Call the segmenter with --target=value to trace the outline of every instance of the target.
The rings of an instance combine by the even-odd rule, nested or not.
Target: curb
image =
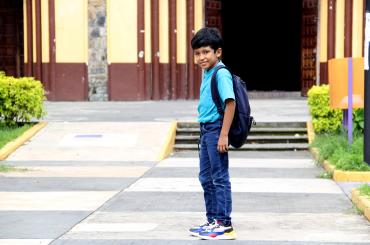
[[[351,198],[353,203],[357,206],[357,208],[361,210],[366,218],[370,221],[370,199],[364,196],[361,196],[359,191],[357,189],[353,189],[352,192]]]
[[[331,173],[333,173],[333,179],[338,182],[369,182],[370,180],[370,172],[368,171],[349,171],[337,170],[334,165],[332,165],[329,161],[325,160],[322,163],[322,164],[325,170]],[[315,134],[312,126],[312,122],[307,122],[307,128],[309,140],[310,144],[311,144],[314,138]],[[319,162],[319,150],[316,148],[310,148],[310,152],[314,155],[315,160]]]
[[[307,121],[306,123],[307,127],[307,132],[309,145],[310,144],[313,142],[315,135],[313,127],[313,125],[312,121]]]
[[[20,136],[14,140],[8,143],[3,147],[0,150],[0,160],[4,160],[19,147],[22,145],[31,138],[39,131],[47,125],[47,122],[40,122],[38,123],[26,131]]]
[[[158,162],[163,160],[164,159],[172,153],[175,142],[176,133],[177,125],[177,121],[175,121],[171,123],[170,129],[168,133],[167,137],[161,151],[156,160]]]

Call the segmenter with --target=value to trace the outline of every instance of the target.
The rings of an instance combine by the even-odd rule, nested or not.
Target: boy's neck
[[[206,71],[210,71],[212,69],[216,66],[217,66],[217,65],[220,61],[219,59],[213,66],[207,69],[206,70]]]

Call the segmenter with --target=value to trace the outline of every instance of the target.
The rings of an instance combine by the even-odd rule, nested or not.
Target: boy
[[[223,119],[218,112],[216,106],[212,100],[211,87],[211,79],[216,66],[223,65],[221,60],[223,41],[218,30],[214,28],[203,28],[196,33],[191,42],[194,53],[195,62],[202,68],[204,72],[200,90],[200,98],[198,109],[201,134],[200,142],[201,146],[199,154],[200,166],[199,179],[203,189],[206,209],[207,223],[190,228],[190,234],[205,239],[225,240],[235,239],[236,235],[233,229],[230,216],[232,207],[231,192],[231,186],[229,178],[228,163],[228,134],[234,116],[235,108],[235,95],[233,89],[233,83],[231,74],[225,69],[220,69],[217,73],[216,78],[218,86],[218,90],[223,103],[224,113]]]

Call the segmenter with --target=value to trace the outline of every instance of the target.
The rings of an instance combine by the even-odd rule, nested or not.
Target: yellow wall
[[[48,0],[41,0],[41,25],[42,31],[41,29],[42,37],[42,62],[44,63],[48,63],[49,61],[49,13],[48,8],[49,8],[48,4]]]
[[[203,16],[204,11],[203,4],[203,0],[195,0],[194,3],[194,26],[195,32],[204,27],[204,14]]]
[[[32,53],[33,58],[33,62],[35,63],[37,62],[36,47],[36,21],[35,0],[32,0],[32,26],[33,46],[33,55]]]
[[[138,59],[137,42],[137,1],[127,0],[107,0],[107,10],[108,22],[107,20],[108,30],[107,36],[108,42],[108,63],[137,63]]]
[[[327,60],[327,41],[328,21],[328,1],[326,0],[321,0],[320,3],[320,17],[319,15],[320,21],[320,32],[319,36],[320,48],[320,62],[326,62]]]
[[[176,9],[177,15],[177,45],[177,63],[180,63],[185,64],[186,62],[186,49],[187,45],[186,40],[186,0],[177,0],[176,4],[177,10]]]
[[[159,3],[159,18],[160,16],[159,25],[159,30],[160,34],[159,36],[159,40],[160,46],[159,44],[160,59],[160,63],[169,63],[169,5],[168,0],[160,0]]]
[[[28,39],[27,30],[27,6],[26,1],[28,0],[23,0],[23,15],[24,31],[24,62],[27,63],[28,61],[28,54],[27,37]]]
[[[145,62],[147,63],[151,63],[152,56],[151,55],[151,5],[150,0],[145,0],[144,5],[146,6],[144,7],[145,13],[145,53]]]
[[[55,18],[56,58],[56,62],[65,63],[87,63],[87,50],[88,46],[87,39],[87,1],[83,0],[55,0]]]
[[[343,58],[344,56],[344,27],[345,21],[344,23],[345,11],[345,0],[336,0],[336,8],[335,35],[335,58]]]
[[[363,12],[363,8],[364,8],[362,0],[354,0],[353,3],[353,20],[352,31],[353,29],[352,36],[352,56],[355,57],[363,57],[363,17],[364,19]]]

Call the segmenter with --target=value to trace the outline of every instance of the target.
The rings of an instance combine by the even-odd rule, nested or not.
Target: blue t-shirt
[[[217,108],[213,101],[212,97],[211,88],[211,79],[213,74],[216,67],[220,65],[224,65],[220,60],[212,69],[204,71],[203,77],[200,90],[200,98],[198,106],[198,114],[199,112],[198,121],[204,123],[214,122],[221,117],[217,110]],[[225,69],[220,69],[217,73],[216,77],[218,88],[219,93],[222,101],[222,107],[225,108],[225,102],[227,99],[231,99],[235,100],[235,95],[233,89],[233,84],[232,77],[229,71]]]

